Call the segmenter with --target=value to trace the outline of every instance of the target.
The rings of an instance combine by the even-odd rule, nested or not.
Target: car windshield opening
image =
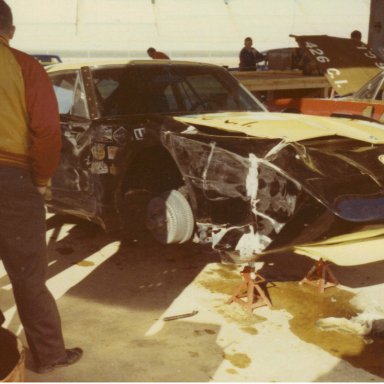
[[[97,69],[93,71],[93,77],[100,108],[101,115],[106,117],[119,115],[165,113],[207,113],[227,111],[263,111],[263,107],[224,70],[218,70],[213,68],[190,66],[148,66],[128,66],[119,68]]]

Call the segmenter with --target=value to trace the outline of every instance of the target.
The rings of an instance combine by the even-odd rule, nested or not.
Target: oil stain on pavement
[[[322,318],[337,317],[350,319],[358,314],[360,310],[351,304],[351,300],[355,295],[350,292],[334,287],[328,289],[322,294],[312,287],[306,286],[301,286],[294,282],[279,282],[268,290],[273,303],[273,309],[284,309],[292,315],[290,322],[290,328],[294,334],[304,341],[316,345],[331,354],[347,361],[354,366],[365,370],[380,377],[384,377],[384,339],[365,339],[361,336],[353,333],[322,330],[316,326],[316,321]]]
[[[289,323],[291,332],[305,342],[316,345],[331,354],[348,362],[352,365],[378,376],[384,377],[384,338],[372,338],[368,339],[356,334],[331,330],[322,330],[315,323],[320,319],[331,317],[336,317],[349,319],[359,314],[359,309],[350,303],[355,294],[337,287],[327,288],[324,293],[319,293],[317,289],[294,281],[280,281],[266,286],[273,306],[270,310],[286,310],[292,317]],[[212,292],[231,296],[242,281],[237,267],[232,265],[219,265],[213,270],[207,271],[199,281],[200,285]],[[256,309],[251,315],[243,309],[239,311],[226,311],[219,307],[220,313],[231,320],[239,323],[244,331],[251,334],[257,334],[257,323],[268,320],[258,315]],[[224,355],[225,359],[230,360],[237,368],[238,356]]]
[[[249,356],[243,353],[235,353],[233,354],[223,353],[223,358],[230,361],[235,367],[240,368],[246,368],[251,364],[251,360]]]

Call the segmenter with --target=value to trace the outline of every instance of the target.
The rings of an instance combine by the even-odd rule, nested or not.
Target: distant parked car
[[[59,63],[63,62],[62,61],[59,55],[44,54],[32,54],[33,57],[40,62],[43,66],[50,65]]]
[[[73,214],[98,223],[107,230],[122,230],[128,237],[145,227],[161,244],[182,243],[193,238],[197,241],[208,242],[235,261],[244,260],[270,252],[325,238],[333,234],[356,231],[364,225],[384,223],[384,132],[379,124],[310,116],[270,113],[223,68],[213,65],[172,61],[132,61],[125,63],[58,64],[47,68],[59,102],[63,143],[61,162],[52,182],[48,206],[51,211]]]
[[[288,47],[286,48],[280,48],[267,50],[262,52],[266,59],[264,63],[262,63],[262,69],[273,70],[295,70],[301,72],[306,75],[319,75],[319,71],[314,60],[307,60],[304,54],[302,49],[297,47]]]

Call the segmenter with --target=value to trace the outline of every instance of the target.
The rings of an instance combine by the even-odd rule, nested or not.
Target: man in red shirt
[[[148,55],[153,59],[171,59],[165,53],[158,51],[155,48],[151,47],[147,50]]]
[[[46,287],[47,261],[45,235],[46,231],[45,220],[44,194],[49,180],[53,175],[59,162],[61,146],[61,137],[58,107],[52,84],[43,67],[32,57],[9,46],[9,41],[13,36],[15,31],[11,9],[4,0],[0,0],[0,165],[0,256],[11,282],[18,311],[32,356],[35,362],[37,372],[46,373],[56,368],[77,362],[84,352],[79,348],[65,349],[60,318],[55,299]]]

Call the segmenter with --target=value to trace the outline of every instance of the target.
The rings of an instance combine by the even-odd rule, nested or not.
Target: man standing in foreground
[[[18,311],[38,373],[46,373],[57,367],[73,364],[81,358],[82,352],[81,348],[65,349],[62,333],[60,318],[55,300],[45,285],[47,266],[45,234],[45,220],[44,195],[48,181],[54,173],[60,157],[61,140],[58,108],[51,82],[42,66],[32,57],[9,46],[9,41],[13,36],[15,31],[11,9],[4,0],[0,0],[0,257],[11,281]]]

